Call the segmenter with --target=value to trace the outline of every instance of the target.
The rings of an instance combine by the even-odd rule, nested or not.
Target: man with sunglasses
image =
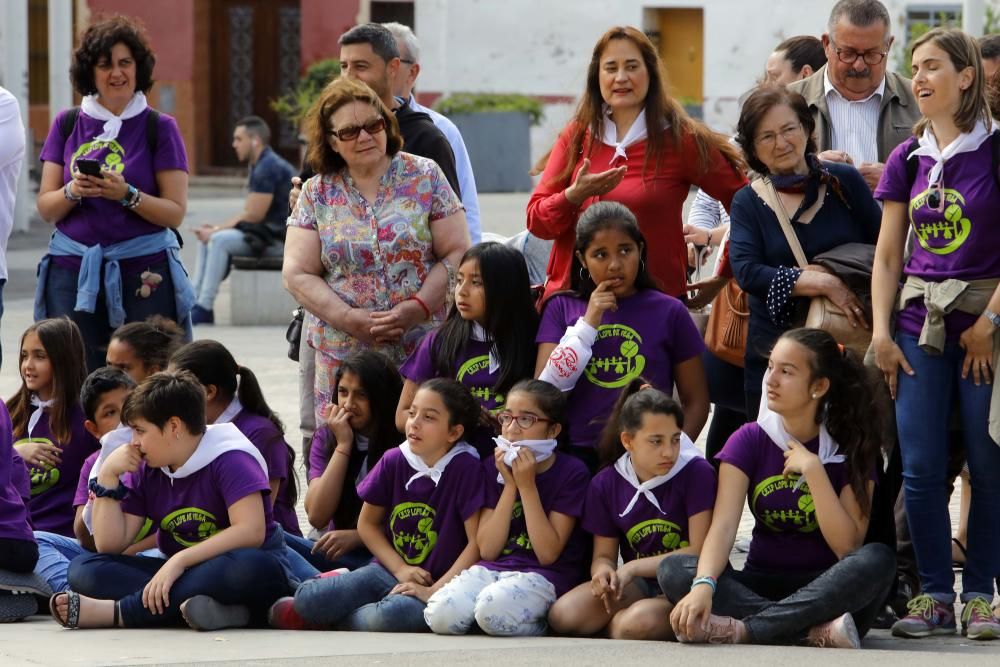
[[[878,184],[886,159],[895,147],[912,136],[912,128],[920,116],[908,79],[887,70],[889,53],[893,42],[890,17],[884,5],[877,0],[840,0],[831,11],[827,32],[821,37],[828,63],[810,78],[788,85],[789,89],[805,96],[816,121],[816,138],[821,160],[854,164],[873,190]]]

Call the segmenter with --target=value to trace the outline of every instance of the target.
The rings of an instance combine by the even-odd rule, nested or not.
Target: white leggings
[[[495,571],[476,565],[462,572],[429,598],[424,611],[424,619],[433,632],[440,634],[466,634],[475,621],[488,635],[503,636],[530,636],[543,634],[547,627],[548,610],[557,598],[554,586],[543,575],[513,571]]]

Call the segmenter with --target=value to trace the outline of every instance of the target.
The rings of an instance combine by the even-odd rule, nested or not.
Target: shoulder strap
[[[769,178],[765,177],[752,182],[752,188],[773,211],[780,225],[799,267],[804,269],[808,264],[805,254],[798,239],[793,230],[788,216]]]
[[[79,106],[74,106],[68,110],[63,116],[60,123],[60,132],[65,142],[72,133],[81,110]]]
[[[159,122],[160,114],[157,110],[151,108],[146,119],[146,137],[147,147],[152,157],[155,155],[158,145]]]

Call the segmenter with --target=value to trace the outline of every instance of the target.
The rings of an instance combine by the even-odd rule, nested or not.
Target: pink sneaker
[[[807,644],[812,647],[825,648],[857,649],[861,647],[860,638],[853,617],[848,612],[836,619],[813,627],[809,632],[807,638]]]
[[[680,642],[687,643],[734,644],[748,643],[747,633],[743,622],[732,617],[722,616],[711,614],[708,620],[707,627],[699,630],[696,635],[689,637],[678,634],[677,638]]]
[[[327,572],[323,572],[312,578],[315,579],[322,579],[334,577],[349,573],[351,571],[347,568],[339,568]]]
[[[284,630],[322,630],[326,628],[309,623],[298,614],[294,608],[294,598],[289,596],[278,599],[270,608],[268,614],[268,620],[269,624],[272,628]]]

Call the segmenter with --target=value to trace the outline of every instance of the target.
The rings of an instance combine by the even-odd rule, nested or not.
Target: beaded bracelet
[[[691,591],[698,585],[708,585],[711,587],[713,596],[715,594],[717,586],[717,582],[715,577],[709,576],[702,576],[695,579],[694,580],[691,585]]]

